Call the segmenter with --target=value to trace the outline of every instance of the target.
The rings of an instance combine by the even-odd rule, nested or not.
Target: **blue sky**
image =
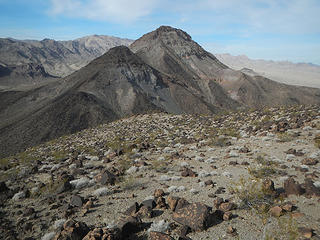
[[[320,0],[0,0],[0,37],[10,37],[20,39],[37,39],[50,38],[60,40],[67,40],[93,34],[110,35],[132,39],[136,39],[143,34],[153,30],[161,25],[168,25],[182,29],[188,32],[192,37],[196,41],[207,50],[216,53],[229,53],[235,55],[243,54],[255,59],[286,60],[297,62],[310,62],[320,65]]]

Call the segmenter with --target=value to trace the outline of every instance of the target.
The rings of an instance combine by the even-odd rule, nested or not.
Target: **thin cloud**
[[[88,1],[80,0],[51,0],[51,7],[49,11],[50,15],[65,15],[70,17],[74,17],[83,18],[94,20],[116,22],[126,23],[135,21],[144,16],[149,15],[157,4],[157,0],[138,0],[134,1],[126,0],[86,0]]]

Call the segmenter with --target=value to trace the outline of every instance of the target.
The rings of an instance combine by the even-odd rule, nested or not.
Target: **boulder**
[[[200,203],[193,203],[181,208],[176,210],[173,214],[173,220],[180,224],[185,225],[196,231],[200,231],[204,230],[208,227],[210,218],[210,209],[207,205]]]
[[[304,192],[304,190],[299,183],[298,183],[291,177],[284,182],[284,189],[286,194],[289,195],[302,195]]]

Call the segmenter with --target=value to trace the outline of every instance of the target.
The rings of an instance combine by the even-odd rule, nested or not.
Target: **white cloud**
[[[151,13],[157,4],[157,0],[85,0],[51,0],[51,5],[50,14],[55,15],[66,15],[72,17],[77,17],[90,19],[95,20],[118,22],[125,23],[134,21],[138,19]]]

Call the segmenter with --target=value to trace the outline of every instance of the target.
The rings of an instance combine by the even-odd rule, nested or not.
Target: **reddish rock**
[[[150,208],[146,206],[142,206],[136,214],[136,216],[140,217],[141,218],[147,217],[148,218],[152,218],[153,216],[153,210]]]
[[[300,234],[305,238],[309,239],[312,238],[313,234],[313,230],[310,228],[303,227],[299,227],[298,229]]]
[[[170,196],[169,195],[167,199],[168,205],[170,210],[174,211],[178,202],[179,198],[180,199],[179,197]]]
[[[185,167],[182,172],[181,175],[181,176],[186,177],[197,177],[197,173],[188,168]]]
[[[293,205],[290,203],[286,203],[286,204],[282,206],[282,209],[288,212],[291,212],[293,209]]]
[[[276,217],[280,217],[283,213],[283,209],[281,207],[277,206],[270,208],[269,212],[271,216]]]
[[[233,215],[232,216],[232,212],[228,211],[229,212],[225,212],[223,215],[223,220],[226,221],[230,220],[231,219]]]
[[[286,194],[289,195],[302,195],[304,192],[304,190],[299,183],[298,183],[291,177],[285,181],[284,184],[284,189]]]
[[[301,163],[305,165],[316,165],[318,162],[319,161],[313,158],[306,158],[304,159],[303,159]]]
[[[149,234],[149,239],[152,240],[174,240],[174,238],[173,238],[169,235],[164,233],[152,231]]]
[[[165,195],[164,190],[162,189],[156,189],[154,192],[154,196],[155,198],[162,197]]]
[[[114,174],[107,170],[104,170],[103,172],[96,176],[96,181],[101,183],[103,185],[108,185],[106,184],[114,185],[116,178],[116,176]]]
[[[89,231],[89,229],[87,225],[85,223],[81,222],[76,222],[73,220],[69,220],[65,222],[63,226],[63,230],[54,237],[54,240],[81,240],[86,236]]]
[[[220,210],[224,212],[227,212],[234,209],[235,208],[235,204],[231,202],[224,202],[226,203],[221,203],[219,207],[219,211]]]
[[[219,209],[220,205],[225,201],[221,198],[219,197],[215,199],[214,199],[213,203],[216,209]]]
[[[210,213],[210,208],[204,204],[200,203],[192,203],[194,204],[190,204],[185,207],[179,209],[174,212],[172,217],[174,221],[178,222],[180,224],[185,225],[196,231],[201,231],[206,229],[209,223]]]
[[[84,240],[120,240],[121,238],[121,233],[119,229],[117,228],[110,229],[106,228],[95,228],[86,235],[83,239]]]

